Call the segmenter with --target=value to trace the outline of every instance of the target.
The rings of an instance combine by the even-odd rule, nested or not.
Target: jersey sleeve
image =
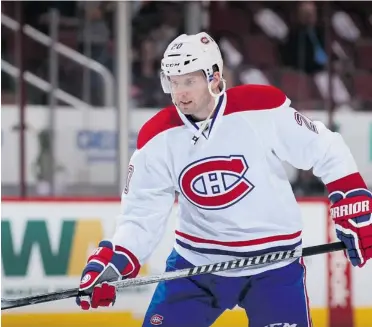
[[[328,189],[328,191],[333,191],[328,186],[337,184],[337,188],[341,188],[346,190],[356,187],[365,187],[365,183],[358,172],[358,169],[350,150],[339,133],[330,131],[323,123],[311,120],[288,105],[284,105],[271,111],[271,126],[273,133],[270,133],[274,152],[281,160],[286,161],[298,169],[307,170],[313,169],[313,174],[321,179]]]
[[[175,198],[175,190],[173,186],[172,180],[165,161],[166,154],[162,152],[162,148],[149,144],[139,150],[135,151],[130,161],[126,186],[122,193],[121,208],[121,212],[117,219],[117,224],[116,231],[113,237],[113,243],[120,245],[132,253],[141,265],[145,262],[160,241],[165,230],[167,220],[172,209]]]

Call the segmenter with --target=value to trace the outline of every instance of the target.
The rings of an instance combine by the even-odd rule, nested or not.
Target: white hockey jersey
[[[307,170],[313,168],[313,173],[326,184],[358,171],[351,153],[340,135],[329,130],[321,122],[313,122],[291,107],[290,101],[281,90],[270,86],[244,85],[230,89],[219,98],[218,105],[206,131],[195,145],[192,138],[199,126],[172,106],[164,109],[158,113],[144,125],[139,134],[137,148],[130,161],[127,185],[122,194],[122,205],[117,227],[112,241],[126,248],[143,264],[162,238],[167,220],[175,200],[175,194],[179,193],[179,219],[175,237],[175,248],[179,254],[194,265],[204,265],[249,256],[301,247],[302,225],[299,208],[282,164],[283,160],[297,168]],[[237,276],[250,275],[287,265],[292,261],[286,261],[259,268],[227,271],[216,273],[225,276]]]

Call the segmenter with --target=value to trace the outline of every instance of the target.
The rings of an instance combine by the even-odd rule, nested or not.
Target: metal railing
[[[90,108],[90,105],[83,101],[58,88],[55,91],[55,96],[60,100],[76,108]],[[25,81],[33,85],[37,88],[43,91],[48,92],[52,91],[52,85],[48,82],[47,82],[30,72],[24,71],[24,77]],[[1,60],[1,69],[8,74],[14,78],[18,78],[20,73],[18,68],[14,66],[2,59]]]
[[[83,66],[87,67],[100,75],[103,79],[104,83],[104,87],[103,89],[104,95],[103,99],[105,107],[112,107],[114,104],[114,78],[110,71],[104,66],[98,62],[85,56],[78,52],[66,46],[59,42],[55,42],[55,51],[56,51]],[[46,46],[50,46],[53,44],[53,40],[49,36],[26,24],[23,29],[24,34],[36,41]],[[31,73],[27,72],[25,77],[28,82],[45,91],[50,89],[51,85]],[[19,30],[20,24],[8,16],[2,13],[1,16],[1,24],[14,31]],[[76,98],[61,90],[58,90],[59,98],[63,101],[72,105],[71,100],[75,103],[79,101],[87,106],[85,102],[83,102]],[[17,68],[2,60],[2,69],[13,77]],[[4,63],[7,63],[6,68],[3,69]]]

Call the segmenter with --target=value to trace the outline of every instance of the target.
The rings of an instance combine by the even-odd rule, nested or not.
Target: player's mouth
[[[190,103],[193,101],[181,101],[181,104],[186,105],[192,104]]]

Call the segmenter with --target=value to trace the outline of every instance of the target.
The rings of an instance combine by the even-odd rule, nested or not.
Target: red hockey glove
[[[366,189],[355,189],[345,192],[335,191],[330,194],[329,198],[332,204],[331,209],[331,217],[334,221],[335,224],[337,237],[347,246],[347,255],[352,265],[361,267],[364,266],[368,259],[372,259],[372,193]]]
[[[116,288],[108,283],[114,281],[124,278],[130,278],[134,277],[138,274],[140,266],[134,255],[127,250],[119,246],[115,246],[109,241],[100,241],[99,246],[89,258],[86,266],[83,271],[79,289],[79,294],[76,298],[76,303],[84,310],[91,308],[97,308],[100,306],[106,307],[114,304],[116,299]]]

